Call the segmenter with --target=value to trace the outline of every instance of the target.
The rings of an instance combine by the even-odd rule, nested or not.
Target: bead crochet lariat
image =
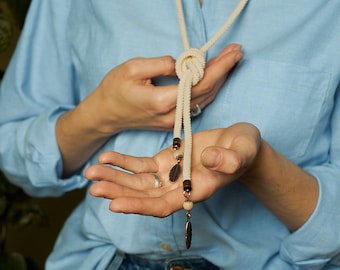
[[[191,180],[191,164],[192,142],[191,116],[190,111],[191,91],[192,87],[199,83],[204,75],[205,63],[205,54],[229,28],[247,4],[248,0],[241,0],[231,15],[217,33],[205,44],[200,49],[196,48],[191,48],[188,40],[183,9],[182,0],[176,0],[176,6],[184,51],[178,58],[175,66],[177,75],[179,79],[178,92],[176,107],[176,116],[173,134],[173,143],[174,157],[177,162],[170,171],[169,176],[170,181],[175,182],[179,177],[181,170],[181,163],[183,159],[183,190],[184,200],[183,207],[186,212],[185,239],[186,247],[188,250],[191,245],[192,234],[191,215],[191,211],[193,207],[193,203],[190,198],[192,189]],[[184,154],[181,149],[181,139],[182,127],[184,130]]]

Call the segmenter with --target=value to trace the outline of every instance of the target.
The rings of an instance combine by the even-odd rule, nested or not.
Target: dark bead
[[[178,149],[181,147],[181,139],[177,137],[173,139],[173,149],[177,150]]]
[[[184,180],[183,183],[183,191],[186,192],[190,192],[192,190],[191,181],[192,180]]]
[[[178,179],[181,172],[181,168],[180,163],[176,163],[178,164],[174,165],[170,171],[169,176],[169,180],[172,182],[178,181],[176,180]]]

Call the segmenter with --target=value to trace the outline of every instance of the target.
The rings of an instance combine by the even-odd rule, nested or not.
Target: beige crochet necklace
[[[177,180],[181,171],[181,162],[183,159],[183,191],[184,199],[183,207],[186,212],[185,239],[187,250],[191,245],[192,233],[191,216],[191,211],[193,207],[193,203],[190,199],[192,189],[191,180],[191,165],[192,143],[191,115],[190,111],[191,89],[203,78],[205,66],[205,54],[229,28],[239,15],[247,4],[248,0],[241,0],[235,9],[218,32],[205,44],[200,48],[190,48],[185,22],[182,0],[176,0],[176,5],[184,51],[178,58],[176,62],[176,73],[179,78],[179,82],[176,109],[176,116],[173,134],[173,144],[174,156],[177,162],[170,171],[169,180],[173,182]],[[184,153],[181,149],[181,139],[182,127],[184,131]]]

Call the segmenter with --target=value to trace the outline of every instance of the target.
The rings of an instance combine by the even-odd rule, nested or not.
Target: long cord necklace
[[[191,180],[191,169],[192,139],[191,116],[190,108],[191,92],[192,87],[199,83],[204,76],[205,62],[205,54],[229,28],[237,18],[247,4],[248,0],[241,0],[235,9],[227,20],[217,33],[206,43],[200,48],[191,48],[188,40],[183,9],[182,0],[176,0],[176,6],[184,51],[178,58],[175,66],[177,75],[179,79],[178,93],[176,107],[176,115],[173,136],[173,143],[174,157],[177,162],[172,168],[169,174],[169,180],[175,182],[179,177],[181,170],[181,163],[183,159],[183,191],[184,199],[183,208],[186,212],[185,237],[186,248],[190,249],[192,237],[191,212],[194,206],[190,198],[192,189]],[[184,154],[181,148],[181,141],[182,127],[184,131]]]

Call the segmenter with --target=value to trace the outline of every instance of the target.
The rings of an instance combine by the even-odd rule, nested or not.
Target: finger
[[[157,198],[162,196],[172,191],[173,190],[178,189],[179,185],[174,184],[157,188],[155,188],[154,184],[154,179],[152,175],[148,175],[148,180],[146,176],[143,179],[138,176],[133,176],[129,179],[125,178],[117,179],[113,180],[113,179],[101,181],[98,181],[91,185],[90,190],[90,194],[94,196],[99,197],[107,198],[113,200],[119,198],[125,197],[144,198]],[[151,187],[147,189],[142,185],[138,184],[139,180],[142,180],[145,185]]]
[[[158,167],[153,158],[147,157],[134,157],[129,155],[123,154],[116,152],[104,152],[99,156],[98,160],[100,164],[108,164],[116,166],[131,172],[138,173],[155,173],[158,171]]]
[[[155,197],[160,195],[160,188],[158,189],[154,188],[150,188],[146,190],[138,189],[138,183],[134,187],[130,187],[126,184],[122,185],[117,183],[113,181],[98,181],[91,185],[89,191],[91,195],[97,197],[101,197],[113,200],[122,197],[134,197],[138,198],[151,197]]]
[[[130,214],[132,213],[160,217],[165,217],[182,208],[183,201],[178,199],[180,195],[181,197],[181,192],[178,189],[168,192],[163,196],[155,197],[121,197],[112,201],[110,204],[110,211]]]
[[[235,51],[243,49],[241,48],[243,47],[239,44],[234,43],[232,44],[231,44],[227,46],[221,51],[219,55],[222,56],[229,53]]]
[[[208,87],[205,85],[212,85],[217,81],[220,79],[225,77],[242,57],[243,55],[241,51],[241,47],[239,46],[235,46],[232,50],[228,48],[226,51],[222,51],[222,52],[219,56],[215,58],[207,65],[204,76],[202,80],[196,87],[199,88],[199,86],[203,88],[203,89]]]
[[[226,56],[226,55],[235,51],[241,51],[242,47],[241,45],[237,44],[231,44],[223,48],[223,49],[217,56],[209,60],[209,61],[206,66],[207,67],[208,67],[212,65],[222,57]]]
[[[232,45],[234,46],[229,46],[224,49],[219,56],[209,61],[205,71],[203,79],[193,88],[192,93],[192,100],[191,105],[194,106],[198,103],[202,109],[210,103],[215,97],[219,89],[220,89],[229,73],[235,65],[242,57],[241,46],[236,44]]]
[[[155,179],[153,174],[140,174],[136,175],[112,168],[107,166],[101,165],[94,165],[90,167],[85,171],[85,177],[89,180],[101,181],[112,182],[122,186],[138,190],[145,190],[155,188]]]
[[[134,58],[129,60],[123,64],[125,69],[124,72],[129,75],[133,78],[140,79],[148,79],[160,76],[176,76],[175,71],[175,60],[170,56],[161,56],[163,57],[147,58]]]

